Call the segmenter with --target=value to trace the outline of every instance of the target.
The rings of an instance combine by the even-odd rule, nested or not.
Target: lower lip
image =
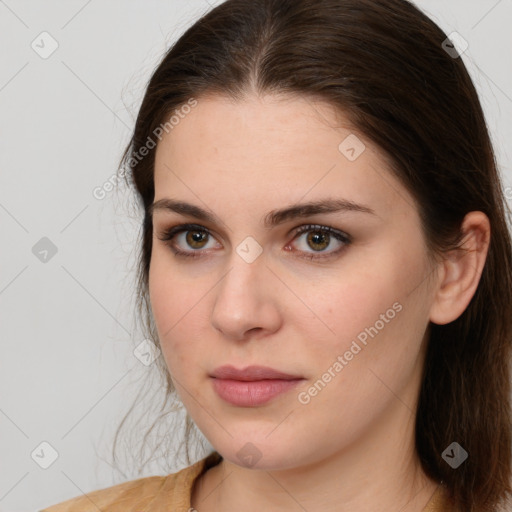
[[[279,379],[270,379],[255,381],[243,381],[213,378],[212,383],[215,390],[220,397],[227,402],[237,406],[250,407],[264,404],[273,398],[297,386],[298,383],[305,379],[300,379],[287,380]]]

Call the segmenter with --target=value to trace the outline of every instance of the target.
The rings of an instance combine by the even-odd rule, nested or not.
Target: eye
[[[311,259],[319,259],[332,257],[342,251],[345,247],[351,243],[351,237],[347,234],[327,226],[315,225],[306,225],[300,227],[296,232],[295,240],[303,238],[302,248],[298,251],[304,253],[300,257]],[[333,239],[338,243],[338,249],[326,252],[325,249],[330,246]],[[312,253],[304,249],[308,248],[313,249]],[[290,244],[285,249],[289,250]]]
[[[199,225],[189,224],[185,224],[183,225],[179,225],[163,231],[158,238],[167,243],[176,256],[193,257],[191,258],[200,257],[204,255],[200,250],[206,248],[208,240],[211,235],[207,229]],[[185,251],[176,247],[176,240],[180,241],[181,238],[181,244],[182,248],[185,244],[194,249],[193,251]]]
[[[315,225],[305,225],[300,227],[295,231],[294,241],[305,235],[304,241],[307,245],[298,250],[292,249],[291,251],[299,254],[297,256],[311,260],[329,258],[337,254],[352,242],[350,235],[327,226]],[[159,234],[158,238],[166,243],[171,249],[176,256],[196,258],[205,256],[208,254],[201,249],[208,249],[208,244],[212,235],[205,227],[193,224],[183,224],[168,229]],[[337,242],[338,246],[337,250],[324,251],[331,243],[333,239]],[[290,243],[284,249],[290,251]],[[182,250],[187,246],[194,250]],[[313,249],[312,253],[306,250],[308,247]]]

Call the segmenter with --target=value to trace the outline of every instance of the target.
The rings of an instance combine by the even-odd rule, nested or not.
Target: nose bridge
[[[246,331],[257,328],[266,330],[275,328],[278,317],[276,305],[274,301],[275,297],[268,295],[272,287],[265,286],[264,281],[270,277],[262,252],[255,245],[252,240],[245,240],[233,250],[229,263],[229,269],[222,279],[218,286],[212,313],[212,323],[216,329],[223,332],[227,336],[235,338],[243,338]]]
[[[229,261],[229,269],[219,284],[216,303],[225,302],[239,305],[240,308],[246,303],[253,302],[253,308],[258,300],[258,282],[261,283],[265,267],[261,255],[253,260],[248,260],[239,254],[239,247],[244,248],[241,244],[233,252]]]
[[[229,261],[229,271],[220,284],[222,293],[226,293],[231,296],[235,296],[239,295],[248,296],[248,288],[255,285],[266,271],[264,261],[263,248],[253,236],[246,236],[238,245],[234,246]],[[257,291],[254,289],[251,294],[252,295]]]

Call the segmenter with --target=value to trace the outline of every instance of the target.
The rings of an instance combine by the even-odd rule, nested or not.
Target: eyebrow
[[[281,224],[289,220],[296,218],[301,218],[323,213],[352,212],[361,212],[376,215],[375,211],[366,206],[342,199],[328,199],[311,202],[294,204],[285,208],[268,212],[264,218],[263,224],[265,228],[270,228]],[[192,204],[183,201],[179,201],[168,198],[164,198],[152,203],[149,207],[149,214],[152,218],[155,211],[167,211],[193,217],[199,220],[212,223],[220,223],[220,221],[214,213]]]

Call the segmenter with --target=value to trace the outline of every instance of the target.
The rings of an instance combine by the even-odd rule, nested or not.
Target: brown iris
[[[312,246],[310,247],[316,250],[320,250],[324,249],[328,246],[330,238],[328,234],[323,233],[320,231],[312,231],[308,233],[307,240],[308,244],[319,245],[323,245],[319,249]]]
[[[192,247],[199,249],[203,247],[203,245],[198,246],[195,244],[199,244],[202,242],[207,241],[208,235],[206,232],[198,230],[194,230],[192,231],[188,231],[186,235],[186,242]]]

